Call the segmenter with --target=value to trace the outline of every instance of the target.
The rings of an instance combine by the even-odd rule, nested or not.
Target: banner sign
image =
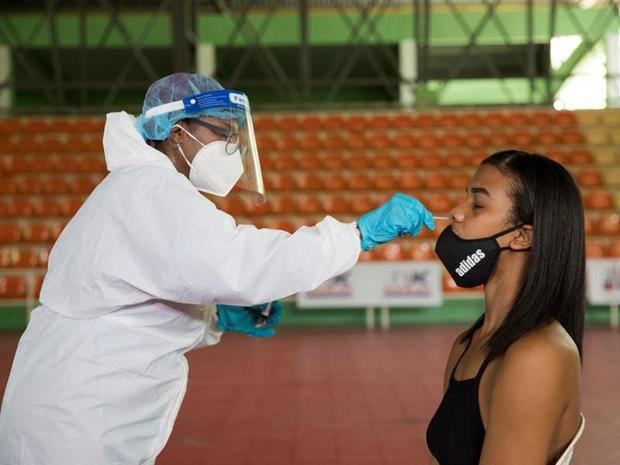
[[[329,307],[333,308],[362,307],[402,307],[425,306],[439,306],[443,303],[442,280],[442,267],[437,261],[393,262],[368,262],[358,263],[353,269],[346,273],[329,280],[315,290],[297,295],[297,305],[301,308],[314,308]]]
[[[620,259],[587,259],[587,291],[588,299],[591,304],[606,305],[620,304]]]

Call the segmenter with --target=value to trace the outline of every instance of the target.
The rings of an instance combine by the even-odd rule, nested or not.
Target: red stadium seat
[[[370,116],[369,121],[369,128],[374,129],[389,129],[393,127],[393,121],[390,115],[382,114],[376,114]]]
[[[244,213],[250,216],[263,216],[271,214],[271,206],[269,202],[255,201],[247,199],[243,200],[244,205],[243,207]]]
[[[367,117],[363,115],[351,115],[346,121],[346,126],[348,130],[356,132],[361,132],[366,131],[369,127],[369,121]]]
[[[261,115],[256,118],[253,122],[255,129],[257,133],[273,131],[278,129],[278,124],[273,116],[269,116]]]
[[[431,118],[433,117],[429,115],[422,115],[415,117],[411,114],[405,113],[397,113],[392,119],[391,123],[393,128],[401,128],[403,129],[421,127],[431,127],[435,124],[431,124],[430,126],[424,126],[424,122],[419,120],[426,117]]]
[[[299,142],[299,147],[301,150],[315,152],[321,149],[323,143],[321,139],[317,135],[311,134],[307,134],[302,137]]]
[[[538,134],[537,140],[540,145],[548,146],[552,146],[556,144],[560,141],[558,134],[546,129]]]
[[[280,117],[277,122],[278,130],[287,132],[294,131],[301,127],[300,121],[298,120],[297,116],[293,115],[287,115]]]
[[[561,135],[561,139],[563,143],[568,144],[581,144],[584,142],[584,138],[581,132],[577,130],[566,130]]]
[[[347,141],[341,135],[337,134],[330,134],[324,139],[323,144],[326,149],[331,150],[342,150],[346,149],[347,145]]]
[[[462,119],[459,114],[455,113],[440,113],[437,118],[437,125],[441,127],[451,128],[455,128],[460,126],[462,122]]]
[[[290,152],[294,151],[299,147],[299,143],[297,139],[293,136],[289,135],[285,135],[279,134],[281,135],[274,140],[275,144],[275,150],[287,152],[288,153],[284,154],[290,156]]]
[[[55,167],[56,171],[67,173],[68,172],[74,172],[79,171],[80,165],[77,157],[73,155],[64,155],[57,158],[56,159]]]
[[[549,112],[543,111],[539,111],[537,112],[533,112],[530,116],[530,126],[539,128],[551,125],[553,121],[553,114]]]
[[[451,187],[460,191],[467,187],[471,178],[470,176],[463,174],[455,174],[450,177],[448,181],[450,186]]]
[[[444,161],[442,157],[433,152],[429,152],[422,155],[418,157],[419,165],[426,168],[431,169],[438,169],[444,166]]]
[[[61,210],[59,202],[55,199],[42,199],[34,203],[31,207],[33,216],[40,217],[53,217],[61,215]]]
[[[368,137],[367,145],[373,149],[379,151],[387,150],[391,148],[394,143],[390,135],[382,133],[374,133]]]
[[[480,113],[476,112],[469,112],[461,114],[461,127],[477,128],[481,127],[483,123],[482,117]]]
[[[265,178],[266,190],[285,191],[293,191],[296,187],[294,178],[288,174],[272,173]]]
[[[300,129],[307,131],[317,131],[322,129],[323,123],[321,119],[317,116],[313,115],[302,115],[300,118]]]
[[[346,121],[344,117],[340,115],[329,115],[324,118],[323,123],[323,129],[331,131],[343,129],[346,127]]]
[[[69,182],[64,176],[60,176],[56,175],[48,178],[43,182],[43,192],[50,194],[59,194],[66,193],[70,191]]]
[[[14,177],[0,177],[0,194],[13,194],[18,192],[18,184]]]
[[[441,145],[451,148],[456,148],[461,147],[464,143],[464,139],[459,134],[453,133],[447,133],[436,142]],[[420,146],[423,147],[422,143],[422,139],[420,139]]]
[[[417,142],[413,135],[406,133],[400,133],[394,137],[393,142],[393,147],[400,149],[413,149],[417,147]]]
[[[495,134],[491,135],[489,142],[483,134],[479,133],[469,133],[464,137],[463,142],[464,145],[471,148],[477,148],[484,147],[487,143],[491,143],[491,145],[494,145],[492,137],[500,134]]]
[[[297,156],[295,161],[297,165],[300,169],[305,170],[312,171],[320,169],[321,165],[320,159],[318,155],[314,153],[304,153]]]
[[[60,210],[61,214],[65,217],[73,217],[78,211],[81,207],[84,201],[84,198],[70,198],[61,200],[60,205]]]
[[[428,198],[428,202],[426,205],[428,209],[434,213],[447,213],[451,211],[454,207],[455,203],[449,196],[443,194],[434,195]]]
[[[554,113],[554,124],[567,127],[573,126],[577,126],[578,122],[575,112],[569,111],[562,111]]]
[[[419,114],[414,118],[410,115],[401,115],[395,119],[402,117],[403,119],[403,124],[397,123],[397,127],[420,128],[433,128],[437,127],[438,123],[437,119],[434,115],[426,113],[428,114]]]
[[[576,165],[584,165],[593,163],[593,155],[589,150],[585,149],[583,150],[574,150],[568,153],[566,162]]]
[[[498,112],[490,112],[482,115],[481,114],[482,120],[481,122],[484,127],[495,128],[500,127],[504,127],[508,126],[510,122],[507,118],[505,114]]]

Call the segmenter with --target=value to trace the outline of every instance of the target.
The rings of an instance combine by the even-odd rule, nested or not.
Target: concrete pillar
[[[399,93],[400,105],[407,107],[412,107],[415,103],[415,86],[414,82],[417,77],[417,51],[415,41],[412,39],[404,39],[399,42],[399,69],[401,78],[407,81],[400,84]]]
[[[13,100],[13,90],[9,83],[12,76],[12,70],[11,51],[8,45],[0,45],[0,114],[8,112],[12,106]]]
[[[607,69],[607,106],[611,108],[620,108],[620,32],[616,31],[608,35],[606,41]]]
[[[214,44],[210,43],[198,43],[196,47],[196,72],[199,74],[212,77],[216,74],[216,53]]]

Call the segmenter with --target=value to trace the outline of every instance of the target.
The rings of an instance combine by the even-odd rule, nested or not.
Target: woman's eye
[[[473,207],[475,209],[479,209],[484,207],[482,205],[474,204]]]

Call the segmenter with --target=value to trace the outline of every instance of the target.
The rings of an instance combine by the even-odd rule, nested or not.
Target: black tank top
[[[455,373],[457,368],[471,344],[471,338],[465,349],[459,358],[451,374],[448,387],[443,399],[428,427],[426,436],[429,449],[440,465],[478,465],[481,455],[485,435],[485,431],[480,412],[478,396],[480,381],[489,361],[485,359],[475,377],[470,379],[459,381],[455,379]]]

